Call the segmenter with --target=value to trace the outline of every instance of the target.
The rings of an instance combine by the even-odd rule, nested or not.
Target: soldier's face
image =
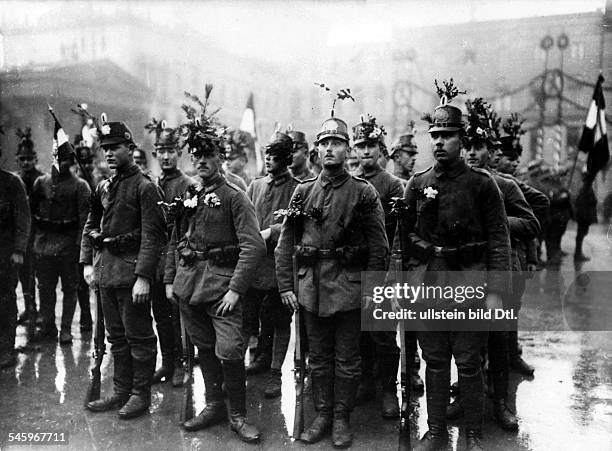
[[[280,158],[278,156],[274,156],[266,153],[265,160],[265,166],[267,174],[277,174],[281,172],[286,167],[282,163]]]
[[[175,148],[164,148],[157,151],[157,159],[161,169],[164,171],[172,170],[176,168],[178,164],[178,160],[180,156],[180,152]]]
[[[499,161],[497,169],[500,172],[508,174],[514,174],[519,163],[518,159],[512,158],[503,154]]]
[[[235,157],[227,161],[227,167],[231,172],[236,173],[241,172],[246,164],[246,160],[242,157]]]
[[[489,166],[492,168],[496,169],[503,154],[500,148],[496,148],[492,151],[492,155],[489,161]]]
[[[110,170],[120,170],[125,168],[134,162],[133,151],[126,142],[107,146],[104,147],[104,151],[105,159]]]
[[[318,150],[322,165],[325,168],[335,168],[343,165],[346,159],[349,148],[348,143],[341,139],[330,137],[332,138],[325,138],[318,143]]]
[[[481,168],[486,166],[489,158],[489,152],[485,144],[483,143],[481,144],[472,144],[467,152],[466,156],[466,160],[468,165]]]
[[[201,154],[197,157],[192,155],[192,161],[196,170],[197,170],[199,176],[203,179],[210,179],[216,176],[220,171],[222,165],[222,161],[218,150],[216,150],[212,153]]]
[[[416,159],[416,154],[409,153],[403,150],[398,150],[393,155],[394,164],[396,168],[401,170],[400,172],[412,173],[415,165]]]
[[[302,144],[294,145],[292,156],[293,156],[292,164],[290,166],[291,169],[303,168],[306,164],[308,153],[308,146]]]
[[[355,145],[356,154],[359,160],[361,165],[364,169],[368,169],[373,168],[379,165],[378,161],[381,156],[380,145],[377,143],[366,142]]]
[[[432,147],[433,155],[436,161],[442,164],[454,163],[460,159],[462,148],[462,143],[460,135],[458,131],[439,131],[437,132],[430,133],[430,140]]]
[[[26,172],[30,171],[34,169],[38,161],[36,156],[19,156],[18,158],[17,156],[17,161],[18,165],[21,170]]]

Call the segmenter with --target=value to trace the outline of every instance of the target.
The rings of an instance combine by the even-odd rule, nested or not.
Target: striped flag
[[[248,98],[247,103],[239,128],[239,130],[249,133],[253,139],[254,143],[254,148],[253,150],[255,154],[257,174],[261,174],[264,165],[263,158],[260,151],[258,143],[256,127],[256,120],[254,106],[253,93],[251,92]]]
[[[57,176],[59,173],[59,161],[58,157],[61,153],[63,155],[74,154],[74,150],[70,142],[67,134],[66,134],[54,113],[53,109],[49,104],[49,111],[54,120],[54,129],[52,147],[53,162],[52,169],[52,176]]]
[[[605,109],[605,103],[602,86],[604,79],[600,73],[597,81],[580,142],[578,148],[582,151],[588,154],[587,161],[587,172],[593,176],[600,170],[604,168],[608,162],[610,157],[607,139]]]

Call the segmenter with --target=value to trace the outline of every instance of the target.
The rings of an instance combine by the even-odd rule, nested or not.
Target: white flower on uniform
[[[439,191],[429,185],[428,187],[424,188],[423,192],[426,197],[430,199],[435,199]]]
[[[186,199],[183,200],[183,203],[184,207],[189,208],[194,208],[196,207],[198,203],[198,199],[197,196],[194,196],[194,197]]]
[[[221,204],[220,198],[215,194],[217,193],[209,193],[204,196],[204,201],[207,206],[212,208],[219,207]]]

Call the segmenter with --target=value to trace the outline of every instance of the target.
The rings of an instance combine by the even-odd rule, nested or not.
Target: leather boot
[[[482,437],[482,433],[481,429],[466,429],[466,451],[483,451],[483,448],[481,442]]]
[[[426,451],[444,449],[448,446],[448,434],[446,420],[446,410],[449,400],[450,371],[446,370],[433,370],[427,366],[426,371],[426,393],[428,422],[428,430],[415,447],[415,451]]]
[[[494,401],[493,409],[494,417],[501,428],[505,430],[514,431],[518,430],[518,421],[514,413],[509,410],[504,399],[499,399]]]
[[[228,417],[227,409],[225,405],[221,388],[223,381],[223,371],[221,363],[212,350],[207,350],[199,349],[200,365],[204,381],[206,397],[206,407],[195,417],[183,423],[184,429],[188,431],[194,431],[227,421]]]
[[[519,351],[518,342],[518,334],[516,330],[513,330],[508,333],[509,335],[509,341],[510,367],[514,370],[523,375],[530,377],[534,375],[534,367],[528,364],[522,357]]]
[[[174,354],[175,345],[174,340],[174,332],[172,326],[171,318],[163,318],[163,320],[156,324],[162,358],[162,364],[160,368],[155,371],[152,380],[153,385],[162,382],[168,382],[173,375],[175,355]]]
[[[332,427],[334,386],[333,388],[333,380],[329,375],[317,376],[311,375],[312,392],[314,405],[317,415],[308,428],[300,435],[299,439],[303,442],[311,444],[319,441],[331,432]]]
[[[379,364],[379,375],[382,382],[383,397],[382,398],[382,417],[386,419],[394,419],[399,418],[400,413],[399,404],[397,396],[397,375],[399,363],[399,356],[390,355],[386,355],[380,357]]]
[[[461,395],[461,401],[464,411],[464,422],[466,429],[473,430],[482,430],[484,411],[484,387],[481,369],[478,369],[476,373],[470,376],[459,374],[459,384]]]
[[[113,372],[113,395],[87,403],[87,409],[94,412],[101,412],[119,409],[128,401],[132,388],[133,376],[132,360],[128,350],[127,352],[113,354],[114,365]]]
[[[254,425],[247,423],[246,418],[246,379],[244,362],[241,358],[240,360],[226,360],[222,361],[223,376],[230,408],[230,420],[231,430],[237,434],[240,440],[249,443],[253,443],[259,441],[261,434],[258,428]]]
[[[34,298],[31,294],[24,294],[23,296],[24,298],[25,310],[19,315],[17,323],[22,324],[29,322],[35,322],[37,314],[36,304]]]
[[[356,395],[359,383],[359,379],[355,378],[335,377],[334,386],[334,416],[332,430],[332,438],[333,446],[337,448],[347,448],[351,446],[353,437],[349,422],[350,414],[354,408]]]
[[[133,370],[133,378],[132,393],[127,404],[122,407],[118,414],[121,419],[128,419],[137,417],[147,412],[151,399],[151,383],[155,367],[155,355],[153,357],[143,361],[132,358]]]
[[[282,390],[282,383],[281,378],[282,374],[280,369],[276,369],[272,368],[270,372],[268,380],[266,386],[264,390],[264,396],[267,398],[275,398],[281,396]]]

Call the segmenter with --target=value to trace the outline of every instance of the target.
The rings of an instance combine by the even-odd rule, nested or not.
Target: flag
[[[587,161],[587,172],[593,176],[600,170],[604,168],[608,162],[610,156],[607,139],[605,109],[605,103],[602,86],[604,79],[600,73],[597,81],[591,103],[588,111],[586,120],[581,139],[578,148],[582,151],[588,154]]]
[[[51,106],[49,106],[49,111],[54,120],[54,129],[52,145],[53,164],[52,165],[52,176],[57,176],[59,173],[59,155],[65,155],[74,154],[74,150],[69,140],[68,136],[63,129],[56,116]]]
[[[249,133],[253,139],[254,143],[254,152],[256,160],[256,165],[257,173],[261,174],[264,165],[263,158],[260,151],[258,143],[256,127],[256,120],[254,106],[253,94],[252,91],[249,95],[239,128],[239,130]]]

